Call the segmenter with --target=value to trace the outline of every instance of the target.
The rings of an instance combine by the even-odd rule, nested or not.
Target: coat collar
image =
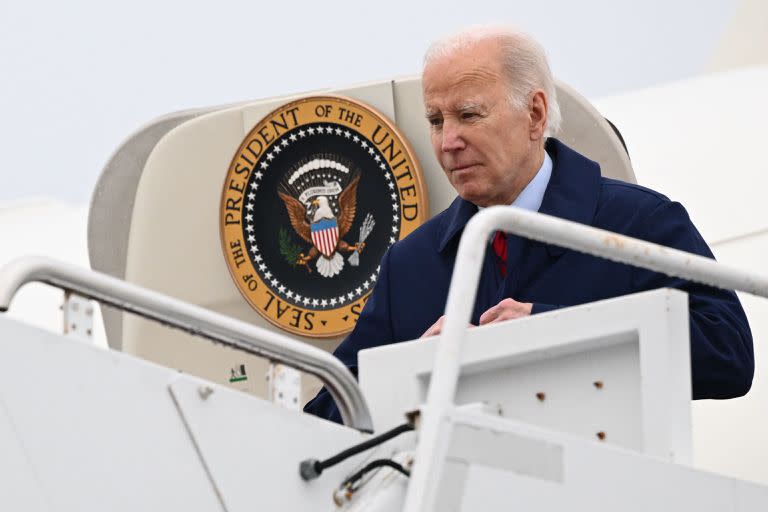
[[[592,223],[597,207],[600,189],[600,165],[585,157],[553,138],[548,138],[545,148],[553,161],[552,174],[539,212],[588,225]],[[455,238],[459,236],[467,222],[479,210],[474,204],[457,197],[446,211],[438,233],[439,251],[443,252]],[[545,245],[551,257],[559,255],[565,250],[559,247]]]

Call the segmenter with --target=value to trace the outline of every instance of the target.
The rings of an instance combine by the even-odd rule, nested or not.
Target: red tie
[[[497,231],[494,236],[492,243],[493,250],[497,257],[497,265],[502,276],[502,277],[506,277],[507,273],[506,267],[507,259],[507,236],[505,232]]]

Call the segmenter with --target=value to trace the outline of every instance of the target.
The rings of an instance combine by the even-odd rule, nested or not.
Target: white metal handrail
[[[768,278],[755,276],[704,257],[543,214],[530,212],[513,207],[495,206],[484,209],[473,217],[465,228],[460,242],[447,301],[445,321],[436,355],[426,401],[422,411],[422,426],[404,509],[408,512],[434,511],[437,485],[435,475],[443,458],[447,436],[443,427],[452,409],[459,373],[461,350],[471,316],[488,238],[494,230],[502,229],[516,235],[582,252],[614,261],[644,268],[723,289],[742,291],[768,298]]]
[[[41,257],[26,257],[15,260],[0,269],[0,312],[7,311],[14,296],[20,287],[29,282],[42,282],[113,306],[208,339],[238,350],[269,359],[317,376],[325,385],[337,404],[344,424],[365,432],[373,432],[373,425],[367,405],[357,382],[351,372],[336,358],[328,353],[285,336],[121,280],[102,273]]]

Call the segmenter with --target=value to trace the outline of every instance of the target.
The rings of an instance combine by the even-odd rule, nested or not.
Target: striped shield
[[[335,219],[322,219],[319,221],[311,224],[311,237],[314,244],[321,253],[328,258],[335,252],[339,234],[337,220]]]

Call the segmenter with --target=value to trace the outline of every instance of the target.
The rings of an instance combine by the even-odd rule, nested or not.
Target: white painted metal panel
[[[37,481],[19,487],[19,493],[34,486],[36,493],[46,497],[52,510],[99,510],[122,511],[155,510],[214,511],[221,508],[167,390],[167,382],[176,372],[125,355],[104,350],[43,331],[0,317],[0,395],[4,408]],[[0,493],[0,510],[23,510],[22,502],[34,505],[35,496],[18,497]],[[3,474],[16,469],[7,466],[14,458],[12,450],[7,460],[5,453],[0,459]],[[20,465],[18,475],[24,475],[24,467]]]
[[[260,510],[331,510],[333,493],[346,476],[371,454],[366,452],[326,471],[316,480],[305,482],[299,476],[299,465],[302,460],[310,458],[323,459],[364,440],[363,433],[298,412],[275,406],[263,400],[219,386],[212,387],[213,392],[203,400],[199,392],[200,387],[210,385],[205,381],[187,376],[180,376],[169,386],[196,445],[229,512]]]
[[[690,373],[687,296],[677,290],[656,290],[469,330],[456,399],[457,404],[481,401],[499,404],[505,417],[596,439],[599,432],[605,433],[605,441],[683,463],[691,460],[690,419]],[[403,408],[417,408],[424,401],[438,337],[364,350],[359,353],[360,383],[372,412],[376,431],[401,422]]]
[[[34,466],[25,452],[24,444],[16,432],[16,428],[7,412],[3,399],[2,392],[0,392],[0,455],[0,483],[0,505],[13,503],[23,504],[24,510],[31,512],[53,510],[46,489],[42,486]]]
[[[455,481],[450,492],[458,496],[451,506],[439,510],[490,511],[524,510],[531,511],[547,511],[564,510],[575,511],[620,510],[625,511],[680,510],[723,512],[762,511],[768,509],[768,488],[696,470],[686,466],[636,454],[623,449],[565,434],[550,432],[513,421],[475,415],[457,414],[452,418],[453,432],[448,442],[450,454],[456,442],[476,444],[485,458],[466,453],[462,459],[467,465],[466,477],[458,494]],[[525,453],[519,447],[524,443],[541,448],[539,457],[525,457],[537,451],[533,449]]]

